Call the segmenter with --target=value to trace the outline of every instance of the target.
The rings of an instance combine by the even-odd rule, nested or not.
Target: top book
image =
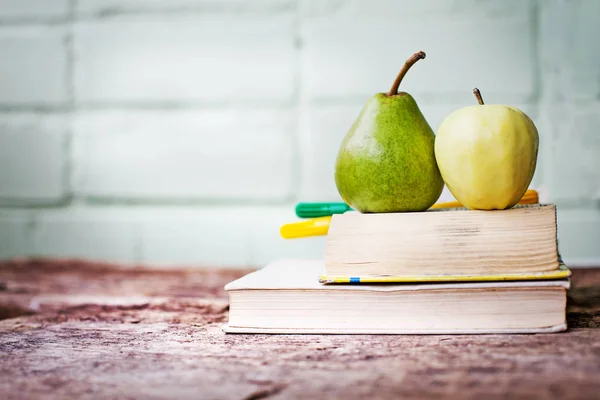
[[[365,214],[354,212],[333,215],[326,242],[324,261],[324,276],[363,277],[417,275],[496,275],[526,273],[541,273],[558,270],[561,264],[557,246],[556,206],[552,205],[535,205],[518,205],[508,210],[490,211],[480,211],[461,208],[429,210],[424,212]]]

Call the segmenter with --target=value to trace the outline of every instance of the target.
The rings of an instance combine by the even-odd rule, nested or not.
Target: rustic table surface
[[[568,308],[568,331],[560,334],[456,336],[427,336],[225,335],[221,329],[228,316],[228,300],[222,286],[249,271],[198,270],[188,271],[125,270],[108,266],[71,262],[38,262],[0,263],[0,397],[4,399],[53,398],[249,399],[286,398],[440,398],[600,398],[600,270],[574,270]]]

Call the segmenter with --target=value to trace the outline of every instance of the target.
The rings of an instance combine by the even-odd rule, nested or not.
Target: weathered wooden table
[[[600,270],[575,270],[569,298],[568,332],[558,334],[463,336],[308,336],[225,335],[220,328],[227,319],[228,305],[223,285],[249,271],[183,271],[121,270],[107,266],[78,263],[39,262],[0,263],[0,399],[47,398],[255,399],[272,398],[440,398],[600,398]]]

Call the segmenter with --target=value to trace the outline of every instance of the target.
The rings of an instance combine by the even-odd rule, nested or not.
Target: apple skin
[[[534,123],[527,115],[517,108],[508,105],[488,104],[482,105],[467,106],[452,113],[444,119],[436,134],[434,148],[437,165],[449,190],[457,200],[469,209],[482,210],[501,210],[511,208],[522,198],[530,184],[536,168],[539,143],[539,135]]]

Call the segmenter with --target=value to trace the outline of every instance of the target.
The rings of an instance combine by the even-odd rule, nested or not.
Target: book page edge
[[[290,328],[272,328],[232,327],[227,324],[222,325],[222,330],[226,333],[269,334],[332,334],[341,335],[345,334],[376,335],[469,335],[473,334],[477,335],[486,334],[526,334],[549,333],[555,333],[562,332],[567,330],[567,323],[541,328],[524,328],[502,329],[478,330],[400,330],[378,330],[358,329],[354,330],[328,329],[312,329]]]

